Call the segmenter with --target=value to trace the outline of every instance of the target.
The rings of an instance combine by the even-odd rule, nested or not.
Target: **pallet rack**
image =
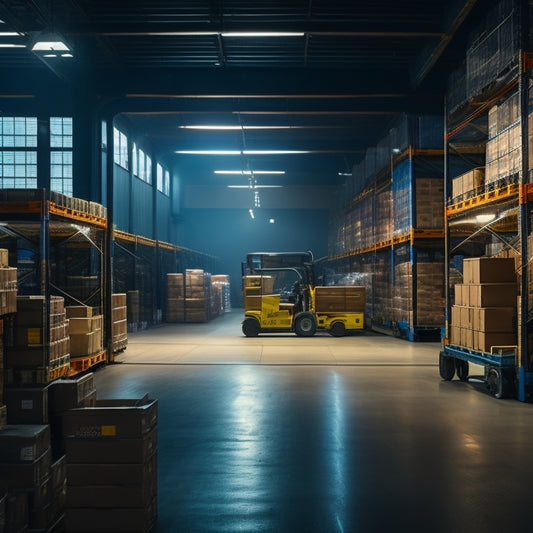
[[[531,135],[529,128],[532,105],[530,90],[532,79],[531,54],[523,52],[529,45],[529,17],[524,3],[511,2],[511,13],[514,18],[499,18],[513,24],[520,39],[519,49],[514,49],[506,71],[501,76],[494,70],[494,79],[462,105],[449,109],[447,115],[445,153],[446,161],[445,184],[446,196],[445,223],[446,285],[447,289],[446,322],[443,332],[443,345],[439,355],[439,373],[444,380],[452,380],[456,374],[460,380],[468,381],[471,363],[483,367],[483,375],[476,378],[485,381],[489,393],[497,398],[515,397],[522,401],[530,400],[533,392],[533,354],[530,340],[532,329],[532,289],[530,264],[531,242],[531,226],[533,203],[529,146]],[[518,289],[517,312],[516,346],[491,346],[488,351],[475,350],[452,341],[451,328],[451,310],[454,300],[451,270],[457,268],[460,272],[461,260],[467,257],[478,257],[487,255],[515,257]],[[512,99],[518,106],[515,120],[495,135],[505,134],[511,126],[519,132],[519,143],[515,146],[509,143],[509,150],[521,158],[519,165],[508,163],[494,180],[491,174],[490,183],[463,198],[452,198],[452,180],[455,176],[449,165],[449,155],[459,148],[465,157],[470,159],[472,168],[480,165],[479,146],[483,147],[481,154],[489,165],[492,155],[488,150],[492,122],[489,115]],[[507,157],[507,152],[502,149],[499,157]],[[503,24],[497,19],[493,21],[497,27]]]

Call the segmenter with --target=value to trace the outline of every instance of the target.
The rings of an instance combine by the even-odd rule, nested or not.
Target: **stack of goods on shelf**
[[[70,349],[69,326],[64,307],[64,301],[63,297],[51,296],[49,304],[49,317],[46,316],[47,310],[45,296],[17,296],[17,312],[10,323],[11,327],[7,330],[5,353],[5,376],[7,384],[17,386],[47,384],[51,379],[70,374]],[[49,328],[45,329],[48,322]]]
[[[4,315],[14,313],[16,312],[17,282],[17,269],[13,267],[9,267],[8,260],[8,250],[4,249],[0,249],[0,315]]]
[[[480,194],[484,192],[485,188],[485,167],[478,167],[452,179],[452,203],[459,202]]]
[[[382,242],[387,241],[393,237],[393,229],[392,220],[390,215],[392,211],[392,192],[389,188],[380,192],[376,196],[376,220],[380,222],[374,225],[375,242]]]
[[[393,194],[394,218],[394,236],[400,236],[406,234],[411,228],[428,229],[442,229],[444,224],[443,203],[444,186],[442,177],[419,177],[414,175],[412,163],[408,160],[400,162],[394,169],[392,190]]]
[[[416,279],[414,283],[413,270],[413,265],[409,260],[395,265],[395,283],[393,287],[393,312],[394,320],[398,322],[405,322],[410,325],[439,326],[444,322],[445,299],[444,288],[444,262],[428,262],[416,261]],[[415,285],[416,293],[413,292],[413,282]],[[416,297],[416,304],[412,299]]]
[[[54,460],[51,443],[50,426],[43,424],[22,424],[20,425],[7,425],[0,433],[0,477],[7,485],[6,507],[5,512],[6,522],[5,531],[51,531],[61,527],[66,499],[66,464],[64,456]]]
[[[245,311],[252,310],[261,310],[261,295],[273,294],[273,288],[274,280],[272,276],[247,275],[243,277],[244,307]]]
[[[68,532],[152,531],[157,518],[157,401],[145,398],[132,400],[97,400],[95,407],[72,409],[66,412],[63,418],[63,431],[66,447],[67,475],[67,501],[65,515],[65,527]]]
[[[517,92],[499,105],[490,109],[488,116],[488,139],[486,147],[486,172],[485,181],[487,188],[496,188],[514,182],[521,170],[522,160],[521,131],[519,97]]]
[[[117,353],[125,349],[128,343],[127,332],[127,297],[126,293],[116,293],[112,295],[112,339],[113,353]]]
[[[131,290],[127,292],[127,317],[128,331],[136,332],[139,328],[140,324],[140,294],[138,290]]]
[[[167,290],[166,313],[165,318],[166,322],[185,322],[185,302],[184,275],[181,273],[168,273],[166,278],[167,282]]]
[[[185,273],[185,322],[204,322],[210,319],[211,279],[211,274],[206,273],[201,269],[187,269]]]
[[[364,313],[365,309],[366,298],[365,287],[361,286],[317,286],[315,289],[315,309],[317,313],[342,313],[347,312]]]
[[[455,303],[452,307],[450,338],[450,343],[478,351],[490,353],[493,346],[513,346],[517,344],[517,284],[515,270],[515,261],[511,258],[494,258],[484,257],[463,260],[463,283],[455,285]]]
[[[103,325],[103,316],[96,313],[94,308],[86,306],[72,306],[66,308],[66,313],[69,320],[68,328],[70,339],[71,359],[81,358],[97,354],[102,352],[103,348],[102,329]]]
[[[220,290],[221,306],[222,312],[231,312],[231,295],[229,275],[225,274],[218,274],[216,275],[212,275],[212,283],[216,290]]]

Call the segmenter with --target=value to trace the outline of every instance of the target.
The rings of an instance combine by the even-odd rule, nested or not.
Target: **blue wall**
[[[230,274],[232,301],[233,307],[242,307],[241,264],[247,253],[261,251],[269,252],[302,251],[312,250],[315,260],[327,254],[328,222],[329,210],[276,210],[268,211],[260,209],[256,210],[256,218],[252,220],[247,209],[185,209],[183,213],[185,228],[185,247],[211,254],[219,258],[219,271],[211,274]],[[274,224],[269,223],[270,216],[276,220]]]

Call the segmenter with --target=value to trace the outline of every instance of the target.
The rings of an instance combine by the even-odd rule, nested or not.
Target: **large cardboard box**
[[[475,349],[485,352],[490,352],[492,346],[515,346],[517,343],[517,333],[484,332],[475,332],[475,338],[476,340]]]
[[[89,397],[94,396],[96,391],[93,374],[89,373],[80,377],[76,377],[56,380],[50,383],[48,387],[48,398],[49,412],[52,414],[59,414],[74,408],[84,407]]]
[[[484,307],[475,309],[474,324],[473,326],[476,331],[487,332],[516,332],[517,328],[517,312],[515,307]]]
[[[93,316],[93,308],[86,306],[69,306],[65,308],[66,310],[67,318],[85,318]]]
[[[513,258],[507,258],[482,257],[480,258],[472,258],[464,259],[463,264],[463,283],[468,284],[500,283],[511,282],[516,282],[515,263]]]
[[[88,437],[100,437],[121,439],[138,437],[147,433],[157,425],[157,411],[158,401],[145,396],[144,398],[136,399],[98,400],[95,407],[70,410],[64,414],[63,431],[63,436]]]
[[[38,424],[36,425],[48,424],[48,386],[40,386],[36,387],[20,387],[15,388],[9,387],[5,389],[5,402],[8,407],[7,416],[7,420],[8,424]]]
[[[315,308],[317,313],[338,312],[364,312],[365,308],[365,287],[361,286],[317,286],[315,289]]]
[[[49,474],[52,462],[52,449],[49,447],[42,455],[33,461],[29,462],[0,462],[0,479],[4,480],[11,488],[32,489],[41,485]]]
[[[476,284],[470,285],[470,304],[475,307],[511,307],[516,305],[517,291],[517,287],[516,283],[483,283],[485,284],[474,285]]]
[[[41,425],[26,424],[22,425],[7,425],[0,432],[0,462],[33,462],[45,452],[50,445],[50,429],[48,425]]]

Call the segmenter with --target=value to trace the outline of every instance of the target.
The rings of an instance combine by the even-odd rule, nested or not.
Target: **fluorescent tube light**
[[[4,37],[19,36],[20,38],[21,34],[17,32],[0,32],[0,37]]]
[[[270,188],[281,188],[284,186],[280,185],[227,185],[228,188],[238,188],[249,189]]]
[[[490,222],[495,219],[496,214],[479,214],[481,215],[477,215],[476,218],[477,222],[482,223],[486,223]]]
[[[249,37],[253,38],[258,37],[302,37],[305,35],[304,32],[225,32],[221,33],[221,37]]]
[[[244,175],[248,176],[253,175],[284,175],[286,171],[263,170],[265,171],[257,170],[259,171],[243,170],[215,170],[214,173],[221,175]]]
[[[255,218],[254,214],[253,209],[249,209],[249,213],[251,218],[253,219]]]
[[[279,155],[302,154],[312,153],[310,151],[290,150],[241,150],[243,151],[235,150],[176,150],[175,154],[198,155]]]
[[[10,44],[0,44],[0,48],[26,48],[26,45],[20,44],[14,44],[8,43]]]
[[[280,126],[271,125],[273,126],[243,125],[181,125],[177,128],[182,129],[217,131],[229,131],[252,130],[294,129],[297,127],[284,125]]]
[[[54,52],[58,53],[67,52],[72,52],[71,47],[67,44],[65,39],[60,35],[54,32],[42,32],[37,34],[33,43],[31,50],[35,52]]]

